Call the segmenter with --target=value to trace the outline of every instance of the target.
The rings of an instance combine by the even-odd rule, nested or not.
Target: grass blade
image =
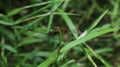
[[[58,53],[57,51],[56,51],[52,53],[49,58],[37,66],[38,67],[49,67],[50,63],[51,64],[57,59]]]
[[[22,11],[22,10],[34,7],[43,5],[51,3],[53,1],[48,1],[46,2],[45,2],[34,4],[26,6],[19,8],[14,9],[7,13],[9,14],[6,15],[11,16],[12,16]]]
[[[62,10],[58,10],[61,14],[62,18],[64,19],[67,25],[75,38],[79,37],[78,36],[77,30],[76,29],[72,21],[69,17],[69,16],[63,13],[66,13]]]
[[[88,31],[92,30],[94,27],[98,25],[98,24],[108,11],[107,9],[106,11],[105,11],[94,21],[88,29]]]
[[[0,20],[0,24],[5,25],[14,25],[12,23]]]
[[[93,49],[87,45],[84,45],[89,49],[90,53],[91,53],[98,59],[106,66],[104,67],[110,67],[110,64],[106,63],[108,62],[104,60],[103,57],[96,53],[95,53]]]
[[[102,35],[107,33],[112,32],[117,29],[110,27],[112,26],[103,27],[105,26],[98,28],[97,28],[88,33],[87,35],[79,39],[73,41],[65,45],[60,51],[61,52],[65,52],[79,44],[81,44],[87,41]]]
[[[9,45],[5,44],[1,44],[0,42],[0,46],[5,49],[11,52],[16,53],[17,53],[17,50],[13,47]]]
[[[91,56],[90,57],[89,50],[85,48],[84,48],[86,56],[87,56],[89,60],[93,65],[95,67],[97,67],[96,63],[94,61]]]
[[[39,42],[44,41],[46,39],[37,38],[29,37],[23,40],[23,41],[18,44],[17,44],[16,48],[18,48],[27,44],[29,44]]]

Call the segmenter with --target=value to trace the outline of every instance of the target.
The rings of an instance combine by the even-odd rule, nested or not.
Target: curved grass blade
[[[9,14],[6,15],[11,16],[12,16],[22,11],[22,10],[34,7],[43,5],[48,4],[54,1],[48,1],[46,2],[45,2],[34,4],[26,6],[20,8],[14,9],[7,13]]]
[[[11,40],[15,40],[15,36],[14,35],[11,31],[6,29],[1,26],[0,27],[0,33],[1,33],[6,36]]]
[[[0,20],[0,24],[5,25],[14,25],[12,23]]]
[[[7,44],[1,44],[0,42],[0,46],[5,49],[11,52],[16,53],[17,53],[17,50],[13,47]]]
[[[66,13],[64,11],[59,9],[58,11],[60,12],[62,17],[65,21],[70,30],[75,38],[79,37],[78,36],[77,30],[76,29],[72,21],[67,14],[63,14]]]
[[[53,52],[48,59],[43,62],[36,67],[49,67],[50,64],[54,63],[57,58],[58,54],[58,51],[57,50]]]
[[[115,30],[119,28],[112,28],[110,25],[106,27],[107,26],[105,26],[98,28],[95,29],[91,31],[87,34],[86,35],[86,36],[80,38],[69,43],[64,46],[60,51],[61,52],[65,52],[69,50],[77,45],[81,44],[92,39],[107,33],[113,32]]]
[[[93,56],[94,54],[94,58],[95,57],[101,61],[105,66],[106,67],[110,67],[110,64],[106,61],[104,60],[102,56],[101,56],[95,52],[94,51],[93,49],[86,44],[85,45],[88,49],[88,50]]]
[[[95,67],[97,67],[97,65],[92,58],[89,53],[90,53],[88,49],[84,48],[86,56],[87,56],[89,60],[93,65]]]
[[[23,41],[18,44],[17,44],[16,48],[18,48],[27,44],[36,43],[37,42],[41,42],[47,40],[44,38],[45,39],[37,38],[29,37],[23,40]]]
[[[98,24],[108,11],[107,9],[106,11],[105,11],[94,21],[88,29],[88,31],[89,31],[96,27]]]

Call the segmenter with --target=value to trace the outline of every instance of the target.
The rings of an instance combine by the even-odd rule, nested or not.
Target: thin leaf
[[[47,8],[51,6],[51,3],[50,5],[44,6],[44,7],[34,11],[31,13],[22,17],[23,18],[20,18],[14,22],[14,26],[16,24],[18,24],[25,21],[27,19],[35,15],[41,11],[46,9]]]
[[[12,23],[0,20],[0,24],[5,25],[14,25]]]
[[[104,67],[110,67],[110,63],[109,65],[108,62],[103,59],[103,57],[96,53],[95,53],[93,49],[87,45],[84,45],[89,49],[90,53],[91,53],[98,59],[106,66]]]
[[[116,0],[116,3],[114,4],[114,8],[111,16],[113,20],[114,19],[117,17],[118,13],[119,5],[120,1],[118,0]]]
[[[67,62],[60,66],[61,67],[66,67],[71,64],[75,62],[75,60],[71,60]]]
[[[53,63],[53,61],[54,63],[57,58],[58,54],[58,52],[56,51],[52,53],[48,59],[44,61],[36,67],[49,67],[49,65]]]
[[[93,65],[95,67],[97,67],[96,63],[94,61],[91,56],[90,57],[89,50],[85,48],[84,47],[85,53],[87,56],[89,60]]]
[[[108,11],[107,9],[106,11],[101,14],[91,25],[88,29],[88,31],[92,30],[94,27],[98,25],[98,24]]]
[[[1,44],[0,42],[0,46],[5,49],[11,52],[16,53],[17,53],[17,50],[13,47],[9,45],[5,44]]]
[[[94,51],[99,54],[100,53],[111,52],[115,49],[112,48],[100,48],[102,49],[98,49]]]
[[[55,15],[50,15],[49,20],[48,26],[47,33],[50,31],[52,23],[54,16]]]
[[[45,39],[37,38],[30,37],[29,39],[29,37],[23,40],[23,41],[18,44],[17,44],[16,48],[18,48],[27,44],[33,44],[31,43],[41,42],[47,39],[43,38]]]
[[[67,25],[75,38],[79,37],[78,36],[77,30],[76,29],[72,21],[69,17],[69,16],[63,13],[66,13],[62,10],[58,10],[61,14],[62,18],[64,19]]]
[[[112,32],[117,29],[115,28],[110,27],[112,26],[106,26],[108,27],[103,27],[97,28],[88,33],[86,36],[80,38],[69,43],[64,46],[60,51],[61,52],[65,52],[74,47],[77,45],[81,44],[87,41],[102,35],[107,33]]]
[[[6,15],[11,16],[12,16],[22,11],[23,10],[25,9],[23,8],[17,8],[13,10],[7,13],[9,14]]]
[[[83,32],[77,39],[79,39],[79,38],[83,37],[96,26],[97,26],[100,21],[104,16],[107,12],[109,10],[107,10],[101,14],[91,25],[88,29]]]
[[[6,29],[1,26],[0,27],[0,31],[3,35],[7,36],[10,40],[15,40],[15,37],[13,33],[7,29]]]
[[[45,2],[34,4],[26,6],[12,10],[10,12],[9,11],[7,15],[10,16],[12,16],[22,11],[22,10],[34,7],[43,5],[51,3],[53,1],[49,1]]]

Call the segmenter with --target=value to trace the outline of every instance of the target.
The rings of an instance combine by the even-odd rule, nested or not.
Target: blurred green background
[[[120,50],[119,52],[120,46],[120,12],[119,14],[120,8],[120,0],[0,0],[0,67],[120,67]]]

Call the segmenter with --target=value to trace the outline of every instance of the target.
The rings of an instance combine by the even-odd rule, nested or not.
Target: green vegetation
[[[120,0],[0,0],[0,67],[120,67],[120,50],[119,52],[120,44],[120,12],[119,14],[120,8]]]

